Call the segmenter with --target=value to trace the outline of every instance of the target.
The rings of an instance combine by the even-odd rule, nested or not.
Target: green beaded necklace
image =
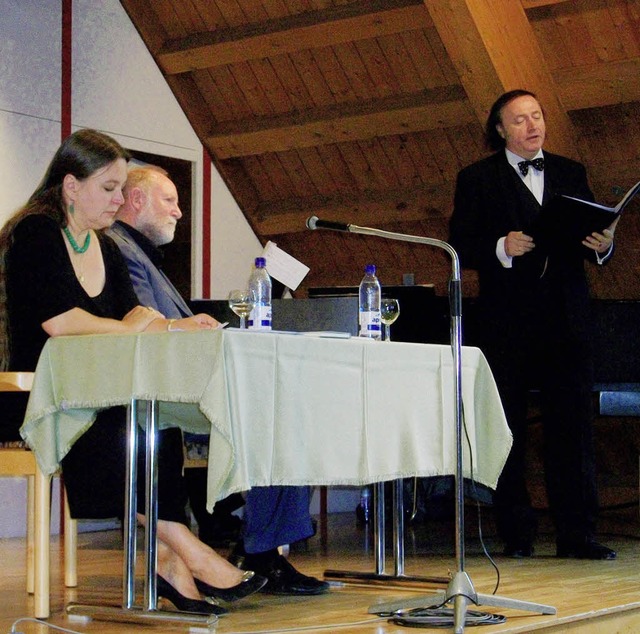
[[[81,254],[85,253],[89,247],[92,233],[88,232],[83,245],[80,247],[66,225],[63,229],[63,231],[69,242],[72,248],[76,253]]]

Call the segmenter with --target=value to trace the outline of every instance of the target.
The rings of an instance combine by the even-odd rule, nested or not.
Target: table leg
[[[135,578],[136,552],[136,510],[137,468],[138,437],[137,432],[138,422],[136,401],[132,400],[127,409],[127,468],[125,486],[124,533],[124,542],[125,556],[123,562],[123,608],[130,609],[135,606]]]
[[[374,529],[375,569],[377,575],[384,575],[386,562],[385,539],[386,532],[385,521],[385,482],[379,482],[374,485],[374,494],[373,498],[374,512]]]
[[[426,584],[448,585],[450,579],[446,577],[435,577],[409,576],[404,574],[404,518],[403,479],[393,481],[393,516],[394,562],[394,574],[385,574],[385,507],[384,482],[376,483],[374,487],[374,542],[375,572],[346,571],[329,569],[324,572],[324,579],[346,583],[372,585],[422,586]]]
[[[146,416],[146,477],[145,488],[146,492],[145,513],[146,520],[145,529],[145,578],[144,601],[145,608],[150,611],[157,611],[157,543],[158,503],[157,496],[158,476],[157,457],[158,405],[157,401],[148,401]]]
[[[404,483],[402,479],[398,479],[393,482],[393,499],[394,503],[393,510],[393,520],[394,550],[395,576],[400,577],[404,577],[404,505]]]
[[[206,630],[217,622],[217,616],[174,611],[162,611],[157,609],[157,431],[158,405],[157,401],[147,401],[145,421],[146,439],[146,485],[145,565],[144,604],[141,608],[135,604],[136,531],[137,449],[137,410],[138,400],[132,399],[127,409],[127,432],[128,436],[124,531],[125,551],[123,577],[123,607],[69,603],[66,609],[68,615],[73,618],[92,619],[106,621],[137,623],[147,623],[157,621],[186,623],[205,626]]]

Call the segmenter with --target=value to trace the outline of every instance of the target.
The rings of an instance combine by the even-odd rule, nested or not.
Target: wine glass
[[[234,313],[240,317],[240,329],[246,329],[246,319],[250,314],[254,306],[253,296],[248,289],[237,289],[230,291],[228,297],[228,302],[229,306]]]
[[[390,341],[390,326],[398,319],[400,312],[399,303],[397,299],[387,298],[383,298],[381,301],[381,320],[384,325],[385,333],[384,341]]]

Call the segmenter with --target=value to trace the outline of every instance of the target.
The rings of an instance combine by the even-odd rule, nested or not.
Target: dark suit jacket
[[[106,232],[115,241],[126,261],[132,283],[141,305],[154,307],[167,318],[179,318],[192,315],[192,312],[175,287],[166,276],[151,260],[123,225],[117,222]]]
[[[504,151],[500,151],[463,169],[458,175],[453,212],[450,225],[450,242],[459,254],[462,267],[475,269],[479,272],[480,302],[485,319],[494,320],[494,326],[512,327],[512,336],[517,338],[517,327],[526,327],[526,315],[536,315],[541,310],[554,313],[561,328],[566,328],[581,337],[588,337],[589,292],[584,267],[584,259],[596,260],[594,252],[579,245],[564,252],[547,253],[541,246],[524,256],[513,258],[513,268],[504,268],[498,260],[495,251],[498,239],[513,231],[529,232],[541,208],[536,199],[509,164]],[[571,160],[545,151],[544,188],[543,206],[556,195],[564,194],[593,201],[584,166]]]

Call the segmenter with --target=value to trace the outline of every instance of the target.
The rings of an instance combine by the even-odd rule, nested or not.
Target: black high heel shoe
[[[245,571],[241,580],[238,584],[229,588],[219,588],[212,586],[201,580],[194,578],[195,583],[198,589],[203,595],[220,599],[229,602],[233,602],[250,595],[256,592],[266,585],[268,579],[251,571]]]
[[[220,616],[228,613],[227,609],[204,600],[197,600],[186,597],[177,590],[162,577],[157,574],[157,593],[158,597],[163,597],[171,601],[178,610],[185,612],[200,614],[212,614]]]

